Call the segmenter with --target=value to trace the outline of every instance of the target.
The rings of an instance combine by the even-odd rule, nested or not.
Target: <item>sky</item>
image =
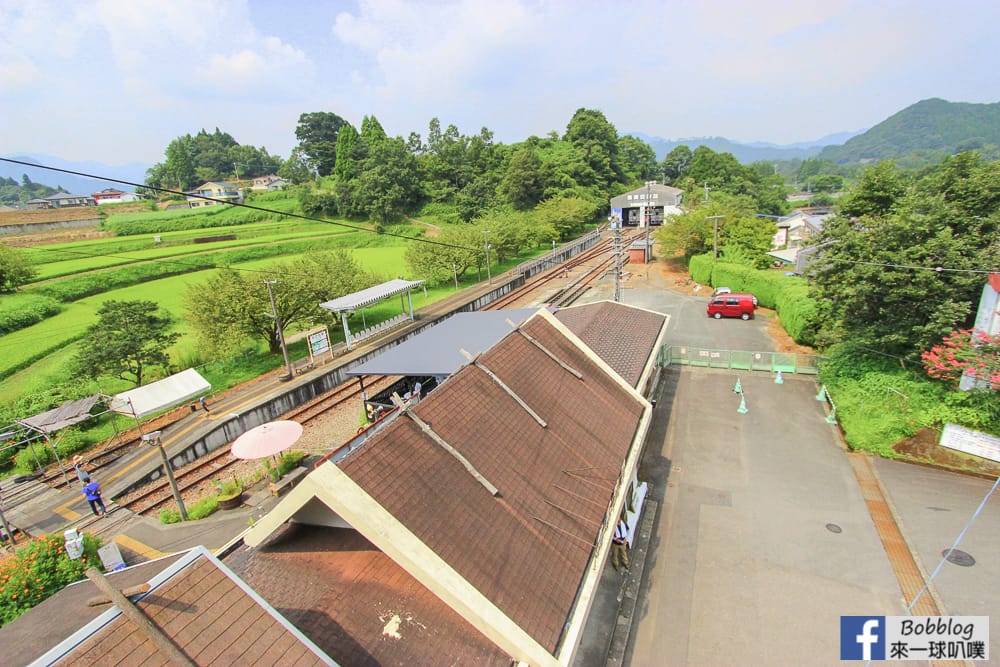
[[[1000,35],[1000,3],[995,0],[670,0],[629,2],[585,0],[351,0],[0,0],[0,154],[50,155],[111,165],[163,162],[165,147],[176,137],[218,127],[238,141],[286,158],[296,144],[295,129],[299,114],[327,110],[359,127],[364,115],[374,115],[391,136],[425,135],[432,117],[470,136],[486,126],[504,144],[563,131],[577,108],[600,109],[620,133],[638,132],[671,139],[708,136],[787,144],[870,127],[919,100],[938,97],[957,102],[1000,102],[1000,70],[996,43]]]

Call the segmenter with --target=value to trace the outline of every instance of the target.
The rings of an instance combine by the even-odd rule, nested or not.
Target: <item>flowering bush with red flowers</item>
[[[965,375],[974,377],[989,384],[992,389],[1000,389],[1000,337],[973,330],[956,330],[943,338],[942,343],[923,353],[922,358],[925,369],[930,377],[956,383]]]
[[[87,534],[83,536],[84,553],[79,559],[69,559],[65,549],[65,539],[63,535],[51,535],[40,537],[0,560],[0,625],[6,625],[68,584],[85,578],[85,572],[90,566],[102,567],[96,550],[102,545],[99,538]]]

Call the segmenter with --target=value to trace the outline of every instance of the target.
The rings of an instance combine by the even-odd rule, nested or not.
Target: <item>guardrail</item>
[[[772,352],[742,351],[682,346],[662,346],[658,352],[657,362],[662,368],[674,364],[726,369],[807,374],[817,375],[819,364],[825,357],[814,355]]]

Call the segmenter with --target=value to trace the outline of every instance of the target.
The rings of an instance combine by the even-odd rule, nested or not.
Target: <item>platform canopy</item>
[[[519,325],[538,310],[538,308],[458,313],[377,357],[348,371],[348,375],[394,375],[447,377],[468,361],[459,350],[475,354],[488,350],[513,330],[507,320]]]
[[[335,299],[322,303],[319,307],[338,313],[355,310],[372,305],[382,300],[410,290],[423,284],[425,280],[411,281],[400,279],[396,279]]]
[[[156,382],[115,395],[111,402],[111,410],[124,415],[133,415],[138,419],[169,408],[206,394],[210,391],[211,385],[195,370],[190,368]]]
[[[23,420],[18,420],[19,424],[38,432],[48,434],[84,421],[91,417],[90,411],[100,399],[100,395],[95,395],[90,397],[67,402],[56,408]]]

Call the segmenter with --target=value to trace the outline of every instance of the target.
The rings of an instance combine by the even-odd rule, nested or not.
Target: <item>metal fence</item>
[[[817,355],[729,350],[681,346],[662,346],[658,352],[657,363],[662,367],[674,364],[726,369],[751,370],[808,374],[817,374],[819,362],[824,358]]]

